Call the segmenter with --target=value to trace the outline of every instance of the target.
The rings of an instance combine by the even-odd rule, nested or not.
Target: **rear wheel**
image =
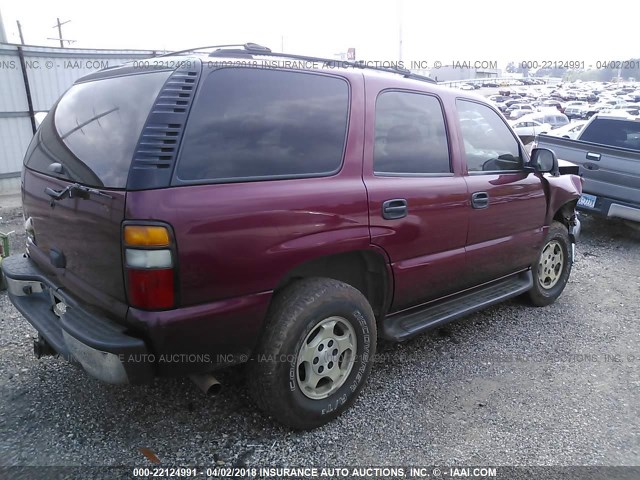
[[[558,221],[552,223],[536,263],[532,267],[534,285],[528,293],[531,303],[536,306],[545,306],[554,302],[560,295],[567,284],[571,269],[571,245],[568,233],[567,227]]]
[[[371,362],[376,346],[376,327],[375,318],[367,299],[356,289],[345,283],[330,279],[316,278],[301,280],[281,292],[274,301],[269,313],[264,334],[248,366],[249,392],[259,408],[279,422],[296,429],[311,429],[322,425],[337,417],[351,405],[363,386],[371,368]]]

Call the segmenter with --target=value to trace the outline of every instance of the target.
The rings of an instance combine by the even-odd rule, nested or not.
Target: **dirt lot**
[[[112,386],[100,383],[58,358],[35,359],[32,352],[33,329],[11,305],[5,292],[0,293],[0,465],[150,465],[138,448],[150,448],[165,465],[434,465],[450,464],[537,465],[639,465],[640,457],[640,234],[621,223],[583,217],[583,233],[570,283],[558,303],[537,310],[513,300],[401,345],[385,346],[378,357],[367,386],[353,408],[332,424],[311,432],[291,433],[259,415],[247,399],[240,367],[220,376],[226,387],[218,397],[206,397],[186,379],[164,379],[147,386]],[[22,216],[16,198],[0,197],[0,232],[16,230],[10,241],[13,252],[23,251]]]

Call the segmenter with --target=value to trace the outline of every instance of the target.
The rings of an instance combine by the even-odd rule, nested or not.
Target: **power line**
[[[64,39],[62,35],[62,25],[69,23],[72,20],[63,21],[65,22],[60,22],[60,18],[57,18],[57,24],[51,28],[57,28],[58,32],[58,37],[56,38],[48,38],[48,40],[58,40],[60,43],[60,48],[64,48],[64,42],[67,42],[69,44],[76,42],[73,40]]]

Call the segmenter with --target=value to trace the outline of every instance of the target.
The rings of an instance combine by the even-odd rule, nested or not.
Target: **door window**
[[[517,171],[523,169],[523,160],[519,144],[509,128],[503,121],[498,114],[488,107],[479,103],[465,100],[457,100],[457,105],[467,164],[469,172]]]
[[[381,94],[378,98],[376,104],[374,163],[374,172],[378,175],[442,174],[451,172],[447,135],[441,104],[436,97],[415,93],[388,91]]]

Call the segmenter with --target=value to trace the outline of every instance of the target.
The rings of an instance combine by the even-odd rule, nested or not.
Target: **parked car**
[[[513,119],[517,119],[525,115],[530,114],[534,112],[534,110],[532,106],[528,104],[514,104],[506,110],[505,114],[508,118]]]
[[[566,125],[570,123],[570,122],[566,115],[560,113],[554,108],[548,108],[538,112],[537,112],[521,117],[520,120],[525,121],[533,120],[540,123],[547,124],[551,125],[552,129],[558,128]]]
[[[547,133],[550,135],[559,137],[575,139],[584,126],[588,122],[585,120],[577,120],[579,121],[574,121],[566,125],[551,130],[547,132],[540,132],[543,133]]]
[[[524,102],[518,99],[510,99],[498,104],[499,109],[505,114],[507,110],[514,105],[524,103]]]
[[[636,116],[640,115],[640,104],[633,102],[628,102],[624,104],[619,104],[614,107],[613,111],[620,110],[621,110],[632,116]]]
[[[562,174],[551,150],[527,151],[499,112],[476,95],[435,85],[432,80],[392,69],[311,68],[304,70],[253,67],[245,59],[292,59],[249,44],[241,49],[189,52],[163,58],[156,68],[142,69],[130,64],[93,73],[75,82],[45,118],[27,150],[21,184],[27,233],[26,253],[10,256],[1,263],[11,301],[39,333],[33,348],[38,355],[58,354],[82,366],[89,375],[110,383],[145,383],[157,376],[190,375],[204,390],[216,382],[212,370],[247,361],[247,386],[252,399],[269,416],[295,429],[315,428],[338,416],[353,403],[370,373],[378,338],[397,342],[522,293],[537,307],[552,304],[563,291],[570,275],[579,222],[573,210],[582,190],[579,176]]]
[[[492,95],[488,97],[488,99],[494,102],[499,103],[506,101],[510,99],[508,96],[500,95]]]
[[[581,210],[607,217],[615,217],[633,222],[637,225],[640,221],[640,154],[640,118],[623,115],[596,114],[584,126],[575,140],[544,135],[538,136],[537,147],[550,148],[557,152],[558,157],[578,165],[584,180],[584,191],[577,205]]]
[[[551,107],[555,108],[562,113],[564,111],[564,107],[561,102],[554,100],[547,100],[542,103],[541,107],[543,108],[547,108]]]
[[[589,103],[585,101],[571,101],[566,104],[564,109],[564,113],[569,119],[576,118],[584,118],[589,108]]]
[[[583,115],[584,115],[583,119],[589,119],[597,113],[611,110],[611,105],[603,102],[599,102],[594,104],[590,104],[584,111]]]
[[[551,125],[547,124],[543,124],[539,122],[533,120],[529,120],[525,121],[520,120],[512,123],[512,128],[517,135],[522,137],[525,136],[535,136],[541,133],[549,133],[552,129]]]

